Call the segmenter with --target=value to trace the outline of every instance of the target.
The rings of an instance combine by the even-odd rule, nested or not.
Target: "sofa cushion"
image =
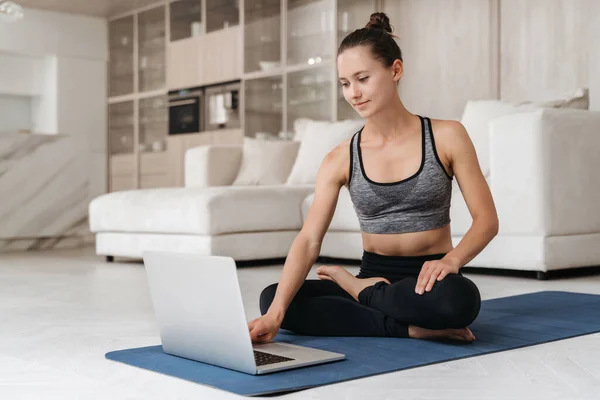
[[[235,187],[229,186],[198,188],[167,188],[134,190],[108,193],[95,198],[89,206],[90,231],[95,232],[144,232],[213,235],[226,233],[283,230],[299,230],[302,225],[301,204],[308,194],[314,191],[314,187],[309,185],[291,187],[283,185],[275,186],[257,186]]]
[[[475,148],[482,172],[486,177],[490,176],[490,160],[489,137],[489,123],[496,118],[512,114],[534,110],[540,107],[530,104],[517,105],[497,100],[480,100],[478,101],[468,101],[465,107],[461,120]]]
[[[298,118],[293,122],[293,126],[294,132],[293,141],[300,142],[302,141],[306,128],[310,121],[312,121],[311,119],[307,118]]]
[[[341,187],[335,212],[329,227],[329,231],[339,231],[360,232],[360,228],[359,221],[353,206],[348,189],[345,187]],[[302,202],[302,218],[304,222],[307,218],[308,212],[314,200],[314,193],[312,193]]]
[[[328,153],[338,145],[348,139],[364,125],[364,120],[348,120],[335,122],[319,121],[311,121],[305,122],[305,128],[302,137],[298,154],[287,181],[287,185],[310,184],[315,184],[318,171],[323,160]]]
[[[497,100],[478,100],[468,101],[465,107],[461,120],[471,139],[475,148],[483,174],[488,178],[490,175],[490,150],[489,123],[493,120],[497,118],[514,114],[534,111],[543,108],[556,108],[589,109],[589,90],[585,88],[580,88],[571,95],[553,100],[538,102],[526,101],[518,103],[513,103]]]
[[[297,155],[300,143],[294,141],[272,140],[263,140],[246,137],[244,139],[242,162],[237,176],[232,185],[236,186],[253,185],[272,185],[283,184],[286,182]]]

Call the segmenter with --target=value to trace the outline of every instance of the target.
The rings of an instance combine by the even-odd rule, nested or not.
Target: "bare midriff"
[[[392,256],[417,256],[446,253],[450,252],[453,248],[450,225],[445,226],[437,229],[419,232],[413,232],[397,234],[375,234],[362,232],[363,250],[381,255]]]

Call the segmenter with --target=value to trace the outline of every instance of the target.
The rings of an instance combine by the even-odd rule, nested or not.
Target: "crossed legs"
[[[283,321],[282,328],[302,334],[324,336],[364,336],[409,337],[429,339],[446,338],[471,341],[475,339],[472,333],[466,328],[477,316],[480,306],[479,292],[473,282],[460,275],[450,275],[435,284],[431,292],[421,295],[415,294],[416,278],[409,277],[391,284],[384,278],[357,279],[341,267],[325,267],[327,270],[320,269],[319,280],[306,280],[290,304]],[[263,315],[267,312],[276,292],[277,284],[272,284],[263,291],[260,298],[260,308]]]

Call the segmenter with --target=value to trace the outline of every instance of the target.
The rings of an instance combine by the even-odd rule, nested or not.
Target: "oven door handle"
[[[190,100],[171,101],[169,103],[169,107],[180,106],[186,105],[193,104],[197,103],[199,101],[196,99],[188,99]]]

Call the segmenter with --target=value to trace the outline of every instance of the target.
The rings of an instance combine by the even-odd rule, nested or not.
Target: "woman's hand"
[[[434,260],[425,262],[422,267],[419,276],[417,280],[417,284],[414,291],[421,296],[425,291],[427,292],[431,291],[436,281],[441,281],[449,274],[457,274],[460,268],[458,263],[442,259],[440,260]]]
[[[277,318],[267,312],[266,314],[260,317],[249,322],[248,327],[249,327],[251,339],[253,343],[265,343],[271,341],[276,335],[281,325],[281,321]]]

